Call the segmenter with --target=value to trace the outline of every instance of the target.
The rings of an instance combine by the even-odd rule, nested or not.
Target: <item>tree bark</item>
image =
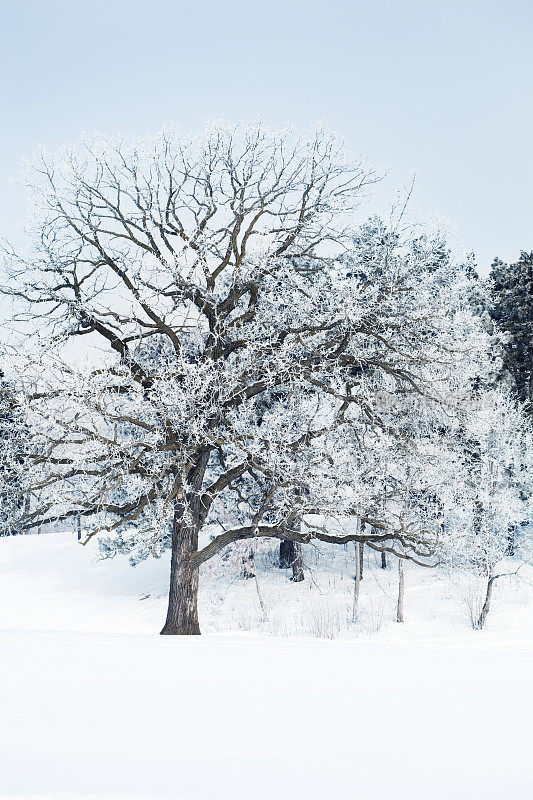
[[[267,618],[265,605],[263,597],[260,588],[259,582],[256,571],[253,576],[255,580],[255,584],[261,611],[261,622],[265,622]]]
[[[303,560],[301,544],[290,540],[281,540],[280,545],[279,564],[280,568],[292,568],[293,575],[292,580],[295,582],[299,582],[305,579],[303,564]]]
[[[292,548],[293,542],[286,540],[281,540],[279,547],[279,568],[290,568],[292,563],[293,553]]]
[[[363,546],[361,542],[354,542],[355,550],[355,564],[354,587],[353,605],[352,614],[352,622],[356,622],[358,618],[358,606],[360,589],[361,573],[362,548]]]
[[[303,564],[302,547],[300,543],[293,542],[294,550],[294,557],[292,561],[292,574],[293,572],[292,581],[295,582],[299,582],[303,581],[305,577],[304,573]]]
[[[474,625],[475,629],[482,629],[484,626],[488,613],[489,613],[492,595],[493,584],[496,578],[495,576],[489,574],[487,582],[486,593],[484,602],[479,616]]]
[[[197,552],[198,532],[195,524],[181,524],[181,513],[176,509],[173,522],[171,568],[169,599],[166,622],[160,634],[167,635],[199,635],[200,631],[198,618],[197,603],[199,576],[199,567],[193,567],[190,562],[192,557]]]
[[[404,580],[403,559],[399,558],[398,561],[398,572],[399,576],[398,593],[397,612],[396,621],[400,623],[404,623]]]
[[[182,493],[178,492],[175,503],[172,533],[172,547],[169,598],[166,622],[161,632],[162,635],[200,635],[197,604],[199,577],[199,567],[193,565],[192,560],[198,549],[198,533],[200,522],[200,491],[209,458],[210,450],[206,450],[199,455],[195,467],[190,470],[187,489],[187,514],[184,518],[185,503]]]
[[[387,563],[386,554],[385,552],[381,552],[381,568],[383,569],[387,569]]]

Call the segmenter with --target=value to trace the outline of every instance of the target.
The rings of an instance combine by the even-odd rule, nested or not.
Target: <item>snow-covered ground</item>
[[[205,570],[200,608],[204,636],[191,638],[157,636],[164,618],[169,559],[151,560],[132,570],[124,558],[99,562],[96,547],[81,548],[69,534],[0,539],[0,797],[39,800],[331,800],[527,800],[533,796],[533,679],[533,604],[528,580],[498,588],[486,630],[474,633],[468,626],[465,587],[437,572],[411,568],[406,572],[405,625],[393,623],[395,572],[380,570],[369,555],[362,584],[360,623],[349,623],[354,551],[339,549],[323,569],[313,552],[307,552],[308,580],[298,585],[288,582],[287,573],[270,565],[268,549],[258,559],[262,613],[255,581],[225,575],[216,563]]]

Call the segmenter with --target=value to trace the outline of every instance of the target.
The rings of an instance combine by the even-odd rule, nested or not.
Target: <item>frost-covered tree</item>
[[[4,373],[0,369],[0,535],[12,535],[20,533],[22,510],[24,503],[23,475],[24,467],[24,454],[27,449],[27,442],[28,434],[22,405],[18,397],[13,383],[5,378]]]
[[[410,432],[404,429],[405,403],[440,402],[450,370],[469,357],[475,323],[457,300],[460,275],[438,256],[440,238],[404,236],[376,221],[356,235],[351,216],[372,176],[333,135],[319,128],[308,135],[215,125],[189,141],[168,130],[145,141],[87,140],[55,159],[44,154],[33,171],[32,186],[37,199],[33,251],[26,257],[13,254],[11,294],[27,304],[30,318],[42,322],[44,369],[29,401],[41,449],[34,459],[32,491],[39,500],[27,526],[81,515],[93,521],[92,535],[101,534],[107,552],[128,551],[134,561],[172,547],[168,616],[162,633],[199,633],[197,602],[199,567],[232,542],[266,536],[298,543],[360,541],[423,561],[433,552],[433,529],[390,509],[405,506],[405,462]],[[368,481],[368,473],[380,471],[388,458],[397,471],[383,483]],[[90,357],[86,369],[67,347],[85,340]]]
[[[463,402],[452,424],[448,426],[445,445],[453,455],[453,473],[445,495],[446,533],[441,542],[443,558],[455,568],[465,569],[484,582],[484,596],[478,603],[476,598],[471,598],[472,625],[482,628],[490,608],[493,585],[496,580],[510,571],[502,565],[511,554],[516,558],[512,571],[531,557],[531,539],[525,534],[516,542],[510,539],[510,533],[532,511],[531,471],[533,467],[533,439],[527,417],[509,393],[496,389],[472,392]]]

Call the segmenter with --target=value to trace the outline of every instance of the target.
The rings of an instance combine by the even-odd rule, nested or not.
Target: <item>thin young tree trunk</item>
[[[354,540],[355,558],[354,592],[353,600],[352,621],[356,623],[358,616],[358,607],[360,587],[360,583],[362,575],[361,564],[363,543]],[[361,531],[361,522],[360,518],[356,518],[356,532],[358,535]]]
[[[477,629],[481,629],[483,628],[488,614],[490,609],[491,600],[492,596],[493,584],[495,580],[495,576],[489,573],[487,583],[485,599],[479,616],[474,627]]]
[[[383,569],[387,569],[387,563],[386,554],[385,552],[381,552],[381,568]]]
[[[299,582],[303,581],[305,577],[304,572],[303,563],[302,548],[300,543],[292,542],[294,555],[292,562],[292,582]]]
[[[260,587],[256,569],[253,576],[255,580],[255,584],[258,598],[261,611],[261,621],[265,623],[267,618],[266,613],[266,609],[264,601]]]
[[[193,564],[193,559],[198,549],[198,532],[200,521],[200,490],[209,458],[209,449],[198,456],[197,465],[190,471],[187,489],[188,506],[186,519],[184,519],[184,499],[181,492],[176,496],[172,532],[172,547],[169,598],[166,622],[161,632],[164,635],[200,635],[197,604],[199,577],[199,568]]]
[[[254,554],[251,548],[242,558],[242,577],[245,579],[256,578],[256,573],[254,559]]]
[[[396,621],[403,623],[404,621],[404,578],[403,559],[399,558],[398,561],[398,572],[399,578],[398,589],[398,593],[397,612]]]
[[[246,555],[242,557],[243,569],[243,576],[245,579],[254,578],[259,603],[261,611],[261,622],[266,622],[267,617],[266,612],[266,608],[260,586],[256,568],[253,549],[250,549]]]
[[[354,588],[352,618],[352,622],[356,622],[358,617],[358,606],[360,589],[361,573],[361,567],[362,543],[358,542],[354,542],[355,550],[355,565]]]

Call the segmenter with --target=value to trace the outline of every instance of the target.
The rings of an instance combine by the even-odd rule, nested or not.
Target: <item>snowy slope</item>
[[[207,635],[192,639],[156,636],[164,615],[168,560],[150,561],[132,570],[124,559],[98,562],[96,548],[80,548],[69,534],[0,539],[0,797],[38,800],[286,800],[451,800],[531,799],[533,782],[531,725],[533,648],[533,617],[525,583],[499,599],[489,628],[482,632],[469,631],[450,585],[438,574],[408,570],[405,626],[389,622],[395,572],[365,571],[361,612],[375,622],[350,628],[340,610],[350,597],[349,552],[339,554],[327,570],[313,569],[313,578],[295,587],[263,558],[260,585],[267,613],[262,632],[213,632],[231,627],[252,627],[260,617],[254,581],[221,579],[215,568],[204,576],[200,620]],[[331,634],[340,613],[340,639],[272,637],[267,631]],[[279,610],[288,595],[307,614],[308,624],[293,632],[296,617]],[[384,608],[375,613],[380,595]]]

